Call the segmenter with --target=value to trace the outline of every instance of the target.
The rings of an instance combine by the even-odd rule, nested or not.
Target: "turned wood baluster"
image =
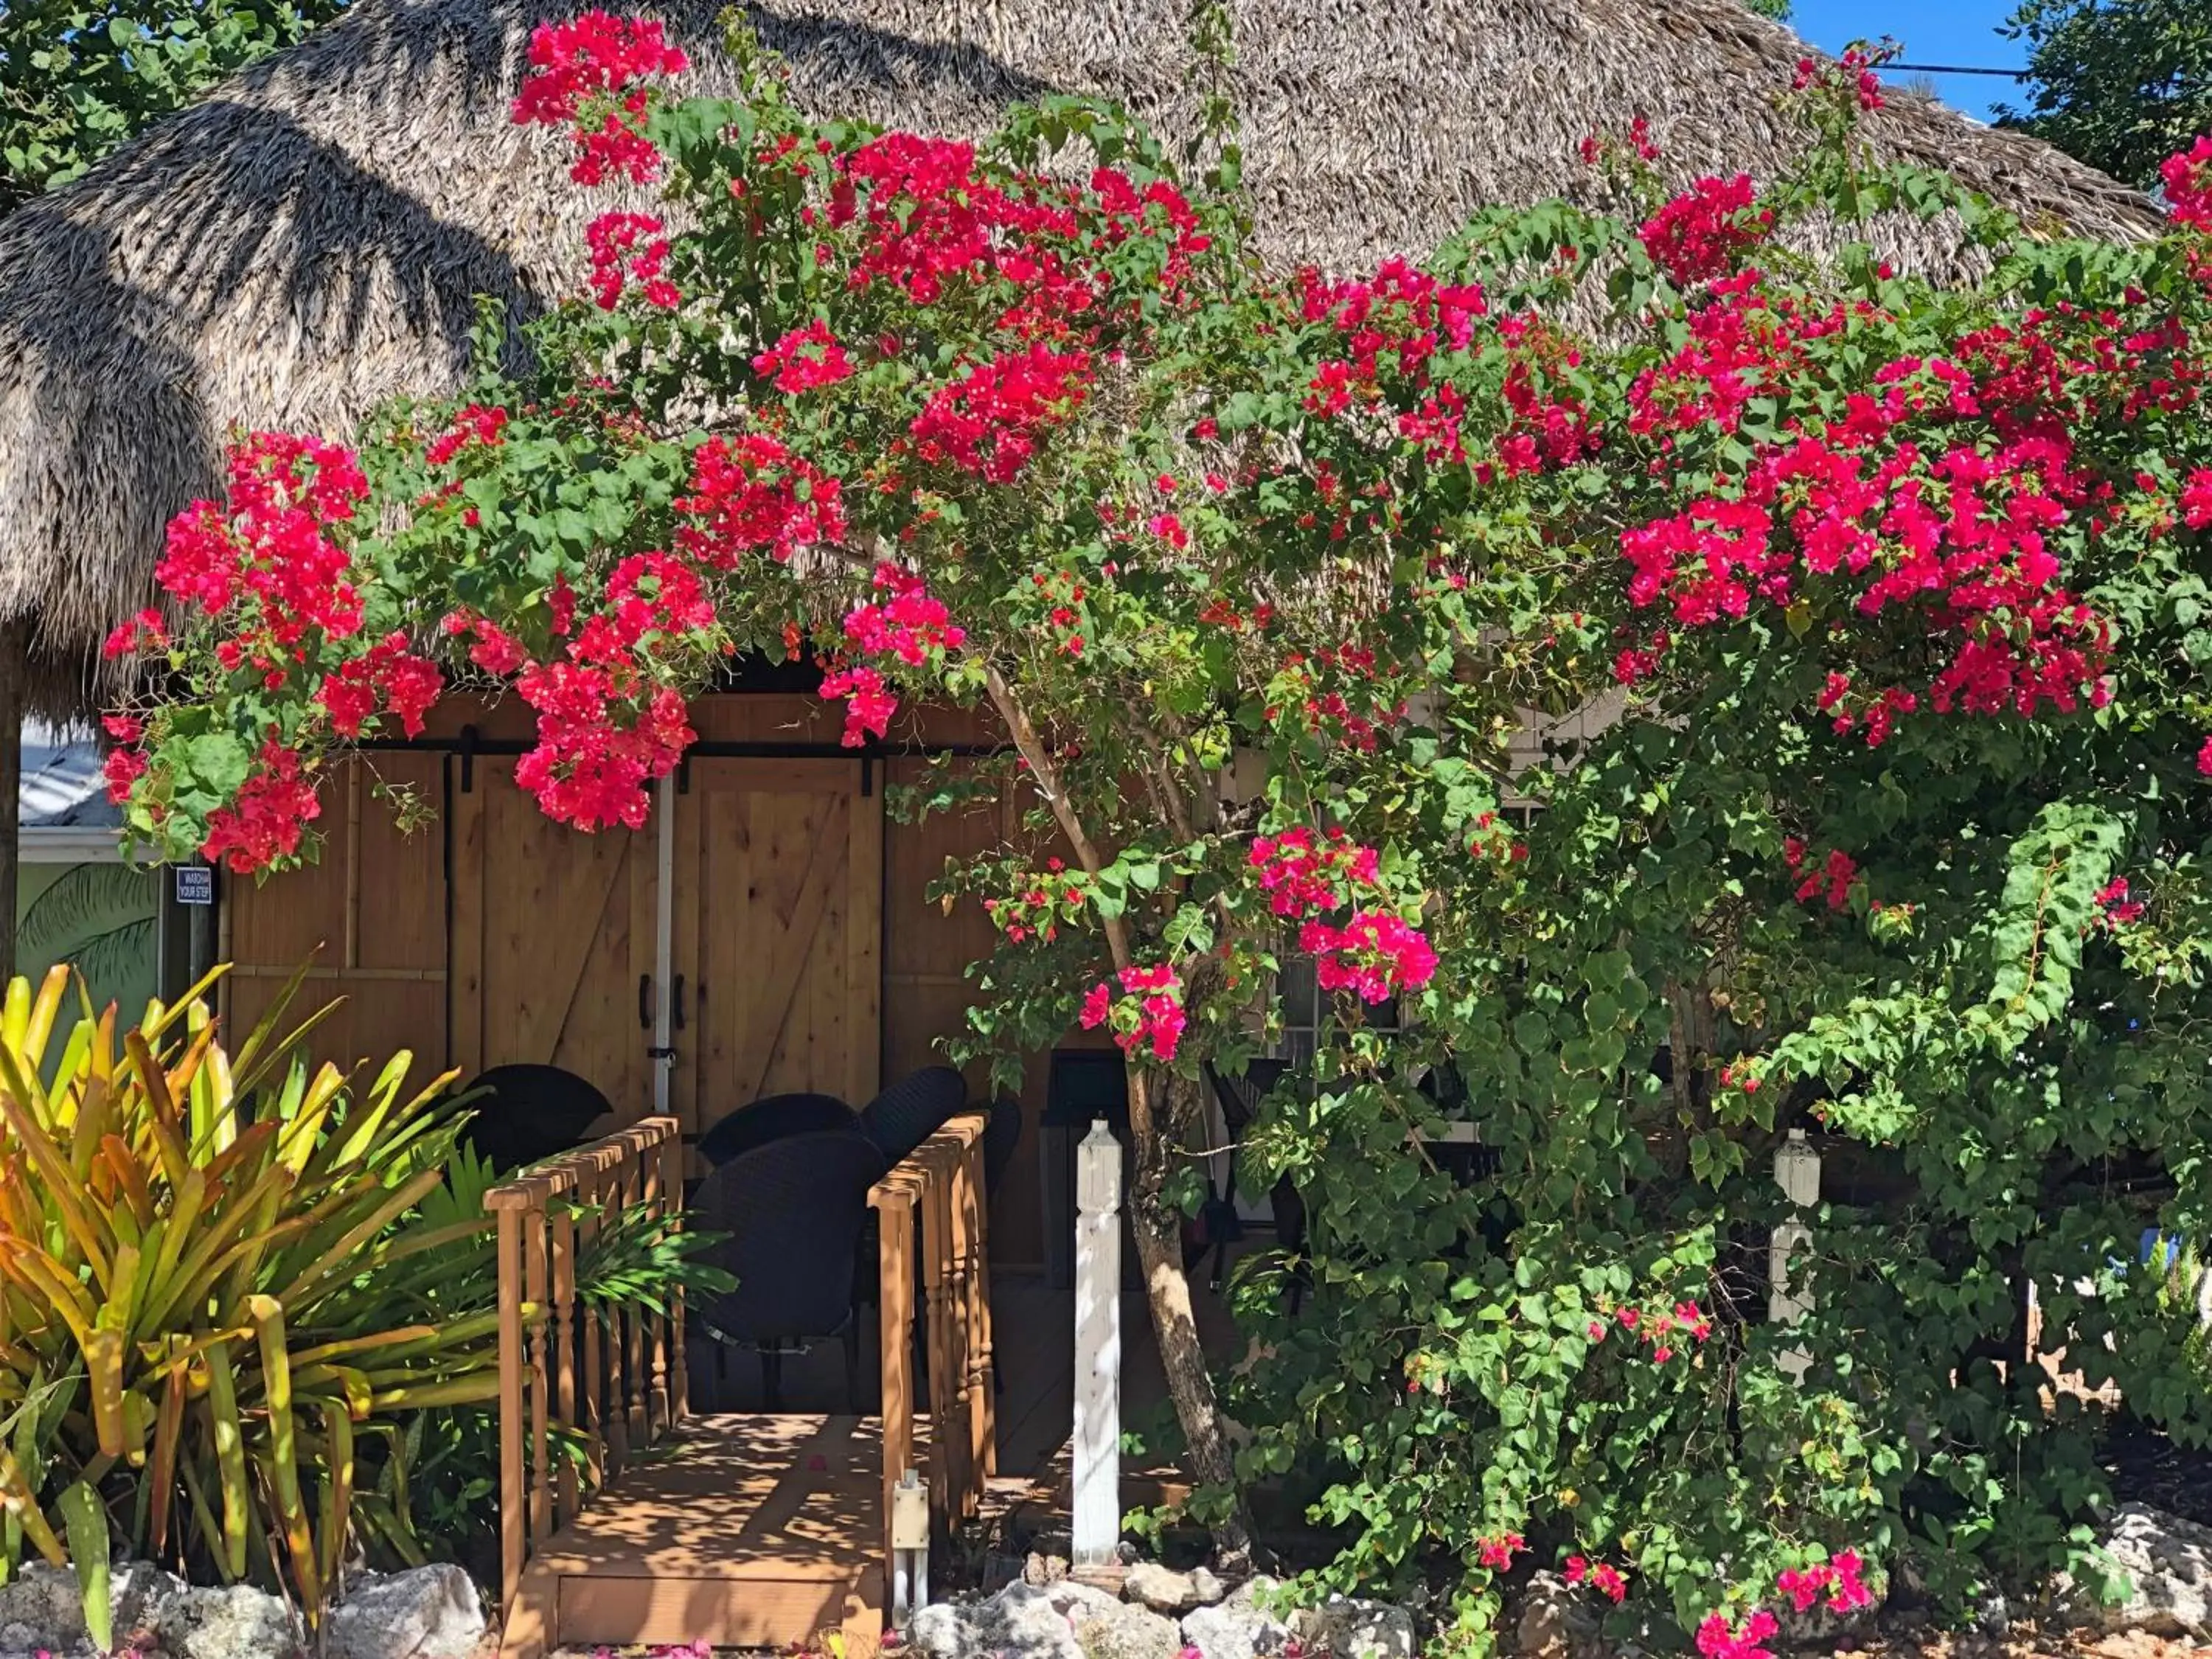
[[[967,1364],[963,1304],[965,1291],[960,1277],[960,1231],[955,1194],[958,1149],[957,1135],[941,1130],[925,1143],[930,1163],[930,1218],[937,1241],[932,1254],[939,1273],[936,1310],[938,1340],[933,1379],[933,1448],[943,1448],[947,1524],[956,1525],[967,1516],[969,1477],[967,1431]]]
[[[647,1315],[647,1342],[651,1367],[647,1406],[647,1431],[653,1435],[665,1433],[672,1422],[667,1321],[662,1313]],[[641,1194],[649,1215],[656,1224],[668,1212],[659,1120],[652,1120],[637,1133]]]
[[[671,1304],[670,1340],[672,1344],[672,1409],[675,1421],[681,1422],[689,1417],[688,1371],[688,1328],[684,1295],[680,1286],[674,1291]],[[665,1129],[659,1149],[664,1211],[671,1218],[672,1232],[682,1232],[684,1203],[683,1178],[684,1151],[680,1135],[672,1125]]]
[[[971,1117],[964,1121],[969,1130],[961,1164],[961,1185],[968,1261],[967,1338],[971,1362],[969,1377],[972,1435],[972,1479],[976,1504],[980,1510],[988,1479],[996,1473],[994,1359],[990,1324],[987,1208],[981,1135],[982,1119]]]
[[[618,1476],[628,1465],[633,1450],[624,1364],[627,1350],[625,1312],[617,1302],[605,1304],[605,1338],[607,1373],[604,1418],[610,1451],[609,1477]],[[600,1179],[602,1227],[613,1228],[624,1204],[623,1165],[618,1146],[611,1141],[604,1145]]]
[[[576,1465],[566,1442],[578,1427],[576,1328],[576,1228],[574,1202],[576,1176],[574,1170],[564,1170],[559,1176],[551,1218],[551,1307],[556,1352],[554,1419],[564,1433],[557,1473],[558,1525],[574,1521],[580,1510],[580,1497]]]
[[[584,1437],[585,1483],[589,1492],[597,1493],[607,1477],[604,1416],[605,1357],[602,1337],[602,1313],[597,1306],[586,1304],[580,1320],[582,1388],[580,1425]],[[579,1252],[592,1249],[603,1229],[599,1212],[602,1184],[598,1148],[592,1148],[580,1158],[576,1197],[580,1211],[578,1245]]]
[[[500,1500],[501,1554],[501,1609],[510,1614],[515,1607],[527,1548],[525,1468],[523,1379],[526,1362],[522,1297],[521,1242],[526,1196],[513,1187],[501,1187],[486,1194],[485,1205],[495,1215],[498,1288]]]
[[[627,1399],[628,1430],[631,1448],[641,1450],[651,1444],[653,1437],[649,1407],[650,1377],[646,1322],[640,1310],[631,1306],[623,1311],[626,1343],[625,1370],[629,1383]],[[635,1131],[619,1138],[623,1155],[622,1173],[623,1208],[626,1211],[643,1202],[646,1190]]]
[[[532,1546],[544,1542],[552,1532],[552,1492],[548,1464],[548,1421],[549,1413],[547,1212],[548,1183],[541,1177],[526,1182],[531,1197],[524,1230],[524,1296],[535,1312],[529,1323],[528,1364],[530,1459],[530,1534]]]

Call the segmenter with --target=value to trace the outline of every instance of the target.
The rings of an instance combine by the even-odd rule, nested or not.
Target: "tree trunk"
[[[1251,1533],[1213,1385],[1199,1335],[1188,1279],[1182,1265],[1180,1218],[1166,1194],[1175,1126],[1184,1120],[1182,1079],[1134,1067],[1129,1075],[1136,1170],[1128,1212],[1168,1388],[1187,1444],[1188,1474],[1197,1485],[1230,1492],[1232,1508],[1212,1528],[1221,1570],[1240,1577],[1252,1566]]]
[[[1186,1439],[1189,1475],[1199,1484],[1231,1493],[1231,1513],[1213,1528],[1221,1565],[1226,1573],[1241,1577],[1252,1562],[1251,1537],[1209,1370],[1200,1343],[1188,1279],[1182,1266],[1180,1221],[1165,1195],[1171,1152],[1182,1141],[1176,1127],[1197,1121],[1195,1086],[1138,1065],[1129,1067],[1129,1124],[1137,1170],[1128,1212],[1171,1400]],[[1105,861],[1061,784],[1057,767],[1016,694],[996,665],[983,663],[988,695],[1082,869],[1095,880]],[[1124,970],[1135,961],[1127,921],[1117,914],[1102,924],[1114,966]]]
[[[26,717],[25,698],[28,683],[29,629],[20,622],[0,629],[0,986],[4,986],[15,975],[20,855],[19,842],[22,722]]]

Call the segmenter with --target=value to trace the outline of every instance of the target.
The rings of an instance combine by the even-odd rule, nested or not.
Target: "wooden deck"
[[[580,1299],[574,1264],[616,1204],[672,1216],[678,1205],[677,1121],[657,1116],[491,1190],[485,1206],[499,1220],[503,1659],[539,1659],[553,1649],[707,1641],[714,1646],[814,1649],[835,1633],[845,1659],[873,1659],[890,1612],[894,1551],[922,1544],[921,1516],[909,1540],[893,1537],[891,1490],[907,1478],[923,1483],[928,1540],[942,1545],[982,1513],[997,1462],[996,1401],[979,1116],[960,1116],[938,1129],[869,1191],[879,1227],[876,1353],[878,1416],[730,1411],[693,1416],[684,1318]],[[926,1360],[918,1401],[914,1365],[917,1337]]]
[[[797,1643],[823,1652],[825,1635],[840,1632],[853,1659],[873,1653],[880,1641],[885,1609],[879,1490],[884,1456],[878,1419],[805,1414],[727,1413],[696,1418],[680,1427],[647,1462],[615,1480],[572,1522],[533,1552],[504,1644],[507,1651],[706,1640],[718,1647],[785,1647]]]

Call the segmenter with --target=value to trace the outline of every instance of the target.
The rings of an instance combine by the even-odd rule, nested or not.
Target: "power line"
[[[2031,78],[2033,70],[1893,62],[1877,65],[1881,72],[1913,72],[1954,75],[1971,75],[1996,76],[2021,80]]]

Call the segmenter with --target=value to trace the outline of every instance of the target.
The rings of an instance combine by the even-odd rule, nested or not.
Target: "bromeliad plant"
[[[0,1018],[0,1268],[7,1335],[0,1349],[0,1556],[11,1568],[26,1548],[77,1564],[96,1638],[104,1643],[109,1546],[229,1579],[283,1577],[313,1620],[351,1549],[416,1558],[402,1431],[413,1413],[488,1402],[497,1394],[495,1275],[482,1213],[432,1226],[404,1224],[441,1187],[460,1117],[442,1102],[443,1078],[410,1096],[404,1052],[357,1091],[332,1066],[309,1072],[297,1046],[318,1020],[283,1030],[284,997],[234,1053],[226,1053],[198,993],[131,1027],[91,1010],[62,966],[37,991],[15,981]]]
[[[192,1577],[283,1583],[313,1625],[349,1559],[417,1565],[433,1554],[465,1553],[495,1520],[498,1291],[494,1233],[482,1200],[495,1176],[455,1138],[468,1116],[447,1074],[409,1093],[410,1055],[398,1053],[364,1087],[303,1055],[328,1008],[287,1026],[296,978],[234,1051],[226,1051],[201,996],[213,979],[132,1027],[93,1010],[70,969],[58,966],[36,992],[16,980],[0,1010],[0,1568],[10,1572],[28,1550],[77,1567],[94,1637],[105,1645],[110,1551],[173,1562]],[[577,1296],[588,1317],[611,1304],[665,1312],[676,1289],[727,1290],[728,1276],[695,1259],[715,1236],[677,1231],[639,1205],[605,1216],[577,1262]]]
[[[983,899],[1003,943],[978,969],[974,1044],[1008,1057],[1086,1023],[1131,1055],[1135,1230],[1193,1474],[1224,1498],[1241,1477],[1304,1474],[1348,1540],[1336,1577],[1376,1583],[1452,1562],[1465,1631],[1483,1637],[1506,1576],[1532,1555],[1745,1659],[1760,1651],[1759,1598],[1857,1595],[1860,1557],[1914,1557],[1947,1594],[2079,1560],[2101,1483],[2081,1413],[2047,1413],[2014,1339],[2025,1282],[2152,1423],[2201,1436],[2207,1413],[2151,1275],[2072,1292],[2155,1215],[2192,1237],[2212,1221],[2212,1053],[2202,1013],[2212,560],[2212,143],[2168,169],[2173,234],[2136,246],[2050,240],[1928,173],[1869,162],[1852,124],[1881,94],[1863,61],[1786,89],[1819,137],[1791,177],[1655,191],[1650,133],[1587,145],[1619,208],[1493,211],[1435,254],[1352,279],[1265,268],[1245,241],[1232,125],[1210,120],[1191,179],[1140,129],[1075,100],[1018,111],[982,146],[802,117],[743,34],[744,97],[672,101],[683,60],[654,26],[594,14],[539,33],[516,117],[569,130],[578,182],[664,180],[671,216],[609,213],[590,232],[588,292],[532,330],[533,371],[507,379],[495,318],[464,400],[392,410],[362,443],[260,434],[236,450],[228,495],[177,520],[160,575],[176,607],[127,624],[114,644],[164,659],[178,695],[116,717],[111,779],[140,836],[251,872],[307,856],[323,757],[364,733],[412,729],[449,684],[507,685],[538,717],[518,781],[580,830],[631,823],[691,740],[686,703],[735,652],[816,653],[855,746],[887,738],[902,701],[981,703],[1012,752],[914,792],[917,811],[1015,782],[1035,805],[1023,836],[947,874],[945,894]],[[1247,1170],[1297,1178],[1315,1219],[1303,1321],[1253,1285],[1263,1358],[1238,1383],[1255,1437],[1232,1461],[1191,1319],[1176,1215],[1181,1150],[1202,1145],[1201,1066],[1235,1069],[1281,1028],[1278,966],[1306,957],[1327,1008],[1316,1064],[1272,1104]],[[1822,1129],[1850,1177],[1814,1217],[1813,1313],[1791,1328],[1765,1324],[1764,1243],[1783,1206],[1763,1166],[1790,1126]],[[1955,224],[1988,275],[1938,289],[1854,241],[1891,215]],[[1411,1137],[1471,1116],[1496,1164],[1455,1181]],[[1526,768],[1516,732],[1597,705],[1599,716]],[[1531,828],[1500,810],[1516,789],[1547,806]]]

